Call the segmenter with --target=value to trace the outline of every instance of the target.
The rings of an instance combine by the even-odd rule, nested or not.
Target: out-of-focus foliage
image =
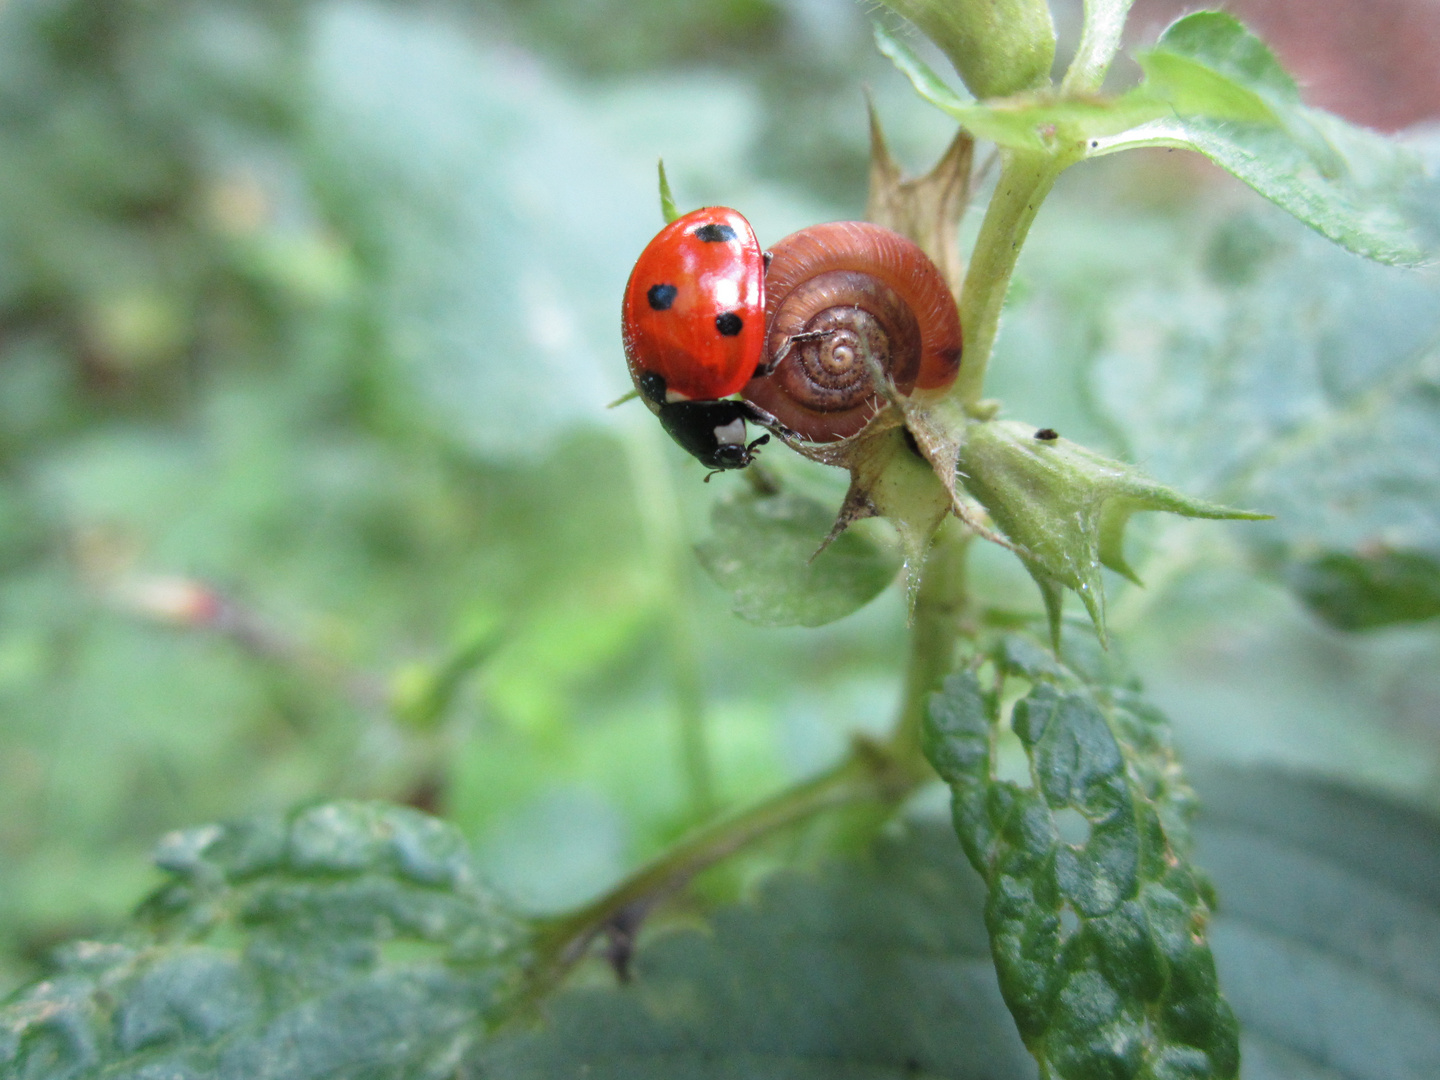
[[[710,694],[718,785],[731,797],[813,766],[843,746],[845,728],[884,713],[893,692],[882,680],[901,649],[894,601],[828,632],[829,652],[740,630],[722,597],[669,576],[707,510],[699,477],[656,438],[639,411],[604,412],[626,382],[613,311],[631,256],[655,228],[653,155],[672,153],[681,196],[747,202],[772,237],[826,213],[757,177],[770,92],[726,73],[646,74],[643,66],[673,60],[662,29],[631,20],[646,57],[640,72],[596,89],[563,81],[519,44],[548,38],[539,13],[345,4],[133,3],[30,0],[0,8],[0,618],[0,979],[7,986],[57,942],[121,914],[151,879],[142,852],[165,829],[327,794],[383,794],[449,810],[523,899],[550,905],[585,894],[685,822],[665,616],[673,602],[694,607],[707,630],[696,679]],[[863,19],[850,28],[783,19],[818,70],[838,51],[869,55]],[[864,140],[860,98],[825,115],[849,137],[817,140],[849,162],[852,198],[863,198]],[[585,824],[538,862],[530,839],[580,808]],[[777,727],[768,703],[803,699],[802,683],[820,691]],[[503,638],[478,670],[465,659],[491,630]],[[734,678],[778,650],[795,664]],[[437,700],[426,687],[445,671],[460,673]]]
[[[143,854],[165,830],[328,798],[377,795],[443,811],[477,847],[479,864],[521,904],[550,909],[588,896],[690,821],[676,714],[698,684],[719,799],[727,803],[824,765],[894,712],[905,615],[894,591],[824,631],[754,629],[731,616],[729,598],[685,568],[732,476],[706,486],[637,406],[603,410],[626,387],[615,309],[632,257],[657,227],[653,163],[663,153],[682,209],[715,201],[742,207],[767,242],[810,222],[862,213],[866,136],[858,84],[871,81],[895,151],[918,169],[953,133],[872,51],[864,11],[840,0],[726,4],[328,4],[9,0],[0,19],[0,990],[36,974],[51,944],[113,924],[155,880]],[[1433,280],[1360,264],[1234,189],[1158,155],[1074,169],[1039,218],[1001,336],[991,387],[1009,411],[1142,466],[1160,481],[1281,516],[1267,526],[1149,525],[1126,556],[1150,589],[1123,593],[1110,615],[1188,743],[1214,754],[1311,764],[1439,799],[1434,621],[1384,627],[1423,590],[1385,585],[1392,555],[1430,582],[1436,492],[1417,447],[1430,430]],[[1040,618],[1035,589],[1008,554],[981,557],[973,585],[995,606]],[[766,457],[784,483],[812,492],[836,484],[773,446]],[[675,677],[677,610],[697,631],[690,670]],[[1381,626],[1362,636],[1338,634],[1293,600],[1287,582],[1335,624]]]
[[[128,1067],[178,1076],[441,1076],[448,1073],[512,990],[515,955],[524,949],[524,929],[477,879],[465,841],[453,828],[412,810],[361,803],[328,803],[285,817],[276,815],[178,832],[167,838],[155,857],[171,878],[145,905],[146,930],[124,942],[79,944],[67,950],[61,973],[11,1003],[0,1026],[0,1067],[10,1076],[65,1078]]]
[[[887,1077],[913,1075],[1024,1080],[1036,1073],[1007,1015],[987,948],[983,885],[938,821],[907,822],[858,861],[775,876],[751,902],[721,908],[707,932],[672,927],[641,944],[628,985],[598,961],[581,983],[544,1005],[544,1027],[517,1009],[514,977],[524,960],[524,930],[481,886],[463,841],[453,830],[412,811],[334,802],[232,825],[188,830],[168,838],[158,853],[169,880],[145,908],[151,929],[119,942],[67,949],[57,975],[0,1008],[0,1070],[23,1077],[156,1074],[222,1078],[335,1076],[544,1078],[580,1074],[596,1077]],[[1440,1063],[1440,901],[1434,886],[1440,855],[1433,822],[1340,789],[1266,773],[1208,774],[1199,791],[1216,809],[1195,832],[1226,902],[1212,925],[1217,961],[1244,1025],[1245,1074],[1261,1080],[1425,1080]]]

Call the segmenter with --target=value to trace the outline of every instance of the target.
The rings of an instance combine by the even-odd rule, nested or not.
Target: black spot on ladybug
[[[726,312],[717,316],[715,322],[718,332],[724,336],[735,336],[739,334],[744,326],[741,318],[733,312]]]
[[[1046,441],[1053,441],[1059,438],[1058,432],[1050,428],[1043,428],[1036,431],[1034,435],[1037,440]]]
[[[654,310],[661,311],[668,310],[673,303],[678,291],[676,286],[669,284],[656,284],[649,288],[646,295],[650,307]]]
[[[696,238],[704,242],[725,242],[737,239],[736,232],[731,226],[717,223],[708,223],[696,229],[693,234]]]

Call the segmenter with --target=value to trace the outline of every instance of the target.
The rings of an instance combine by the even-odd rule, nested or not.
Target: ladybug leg
[[[757,366],[753,377],[765,377],[772,373],[784,359],[796,344],[820,340],[828,337],[836,331],[832,329],[806,332],[794,335],[788,338],[782,346],[770,360]]]
[[[784,425],[772,414],[749,401],[741,401],[746,413],[746,419],[760,426],[777,435],[782,441],[801,440],[801,436]],[[765,435],[751,443],[749,449],[767,442],[770,436]]]
[[[768,429],[781,427],[777,418],[767,411],[747,400],[742,400],[740,404],[746,413],[746,419]]]

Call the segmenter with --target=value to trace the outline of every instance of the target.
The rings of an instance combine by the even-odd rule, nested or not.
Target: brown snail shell
[[[874,384],[863,354],[867,348],[901,395],[950,386],[958,371],[963,340],[955,300],[938,269],[915,243],[891,230],[865,222],[838,222],[814,226],[793,234],[774,245],[765,280],[767,332],[764,361],[774,369],[749,381],[741,395],[806,440],[829,443],[858,433],[887,402]]]

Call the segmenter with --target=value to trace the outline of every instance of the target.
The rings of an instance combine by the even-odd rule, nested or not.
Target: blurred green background
[[[465,829],[497,884],[526,906],[549,910],[587,897],[696,819],[683,734],[698,687],[718,802],[734,803],[816,770],[843,752],[849,731],[883,729],[894,709],[906,640],[897,590],[824,630],[757,629],[737,619],[690,554],[736,475],[708,485],[641,407],[604,408],[628,387],[618,335],[618,300],[633,258],[660,224],[653,164],[663,154],[681,206],[736,205],[768,243],[803,225],[862,213],[867,149],[862,86],[869,86],[899,157],[917,171],[938,155],[952,132],[873,51],[866,9],[847,0],[440,0],[424,4],[239,0],[9,0],[0,24],[0,994],[33,975],[54,943],[115,923],[155,880],[144,855],[165,830],[328,796],[384,797],[443,813]],[[1067,174],[1027,248],[992,374],[1008,413],[1137,462],[1164,482],[1280,515],[1267,525],[1142,521],[1132,560],[1150,587],[1112,586],[1118,640],[1197,758],[1277,762],[1375,785],[1440,806],[1440,669],[1434,620],[1404,618],[1354,633],[1314,584],[1329,560],[1414,555],[1421,594],[1437,580],[1440,527],[1435,279],[1360,264],[1191,159],[1161,153],[1096,164]],[[998,549],[977,555],[976,591],[993,605],[1038,614],[1039,598],[1016,562]],[[839,503],[844,477],[772,448],[764,458],[788,483]]]

